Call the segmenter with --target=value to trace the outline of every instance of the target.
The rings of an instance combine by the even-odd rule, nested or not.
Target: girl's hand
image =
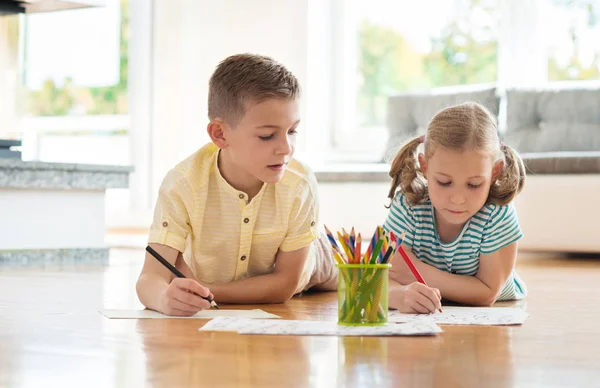
[[[406,286],[399,285],[390,288],[389,297],[389,304],[391,308],[397,309],[402,313],[422,313],[424,314],[433,313],[441,308],[441,295],[438,289],[429,287],[421,283],[414,282]]]
[[[194,279],[186,278],[174,278],[169,285],[164,291],[161,298],[161,306],[160,311],[165,314],[176,316],[190,316],[195,314],[199,311],[210,308],[210,303],[200,296],[213,298],[213,296],[208,288],[203,286]]]

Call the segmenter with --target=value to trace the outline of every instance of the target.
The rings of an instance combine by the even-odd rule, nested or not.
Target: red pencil
[[[423,283],[421,284],[427,285],[427,284],[424,279],[419,272],[406,252],[402,246],[403,245],[399,245],[398,250],[401,255],[413,274],[418,282]],[[440,307],[439,311],[441,314],[442,310]]]

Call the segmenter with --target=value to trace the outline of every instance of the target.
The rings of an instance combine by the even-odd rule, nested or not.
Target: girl
[[[522,299],[527,292],[524,284],[513,270],[517,253],[517,242],[522,236],[515,210],[511,202],[524,186],[525,172],[522,160],[514,150],[500,142],[495,117],[484,107],[476,103],[465,103],[444,109],[437,113],[429,124],[425,135],[411,140],[401,148],[392,163],[390,174],[393,180],[389,196],[392,201],[384,228],[399,235],[406,232],[403,246],[428,285],[418,283],[401,257],[396,257],[390,275],[389,305],[403,312],[426,313],[437,311],[442,298],[469,305],[488,306],[499,300]],[[424,153],[415,154],[420,143],[424,143]]]

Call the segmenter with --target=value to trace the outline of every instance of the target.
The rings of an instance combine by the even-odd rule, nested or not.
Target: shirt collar
[[[248,203],[248,194],[242,191],[236,189],[228,183],[222,175],[218,166],[218,160],[221,149],[217,149],[214,155],[212,163],[213,165],[213,170],[220,188],[229,195],[233,196],[239,199],[245,199]],[[263,183],[262,187],[255,197],[256,198],[261,197],[265,190],[267,184]]]

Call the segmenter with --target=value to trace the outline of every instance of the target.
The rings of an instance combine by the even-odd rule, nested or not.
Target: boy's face
[[[226,140],[227,159],[233,165],[227,167],[235,182],[229,182],[234,186],[249,186],[255,183],[276,183],[282,178],[288,163],[294,154],[296,139],[296,129],[299,124],[299,105],[297,100],[269,99],[262,102],[248,105],[245,114],[234,128],[225,125],[224,136]]]

